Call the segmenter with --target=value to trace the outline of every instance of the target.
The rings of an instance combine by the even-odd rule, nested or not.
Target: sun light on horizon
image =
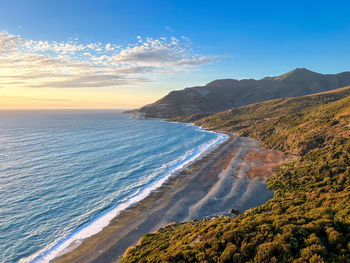
[[[20,36],[3,31],[0,35],[0,65],[2,69],[0,73],[0,109],[33,109],[100,108],[104,109],[121,108],[135,108],[154,101],[164,95],[166,91],[152,91],[151,87],[148,92],[135,93],[140,87],[149,86],[156,82],[158,77],[162,75],[171,75],[195,70],[201,65],[211,63],[211,57],[193,53],[189,48],[189,40],[184,37],[180,39],[173,37],[168,38],[162,37],[157,39],[151,38],[144,39],[137,35],[136,42],[124,46],[111,43],[82,43],[77,39],[59,42],[41,40],[37,41],[24,39]]]

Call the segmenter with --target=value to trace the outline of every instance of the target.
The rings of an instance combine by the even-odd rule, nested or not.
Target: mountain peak
[[[309,75],[316,75],[320,74],[309,70],[305,68],[295,68],[295,69],[284,74],[279,76],[275,77],[276,80],[284,80],[284,79],[293,77],[294,78],[304,78]]]
[[[313,72],[305,68],[300,68],[298,67],[291,71],[292,72]]]

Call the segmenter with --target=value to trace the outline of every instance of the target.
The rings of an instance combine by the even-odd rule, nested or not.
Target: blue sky
[[[35,41],[64,42],[74,41],[80,44],[98,43],[120,45],[124,48],[128,46],[143,45],[147,38],[158,40],[165,37],[168,45],[173,37],[180,41],[175,48],[187,49],[181,55],[182,60],[196,60],[194,65],[187,65],[181,68],[167,65],[167,71],[161,70],[159,66],[148,75],[144,72],[137,76],[137,83],[104,86],[102,92],[117,90],[120,94],[126,91],[136,96],[144,96],[152,100],[165,94],[173,89],[180,89],[188,86],[201,85],[218,78],[256,78],[282,74],[296,67],[305,67],[321,73],[335,73],[350,70],[350,2],[346,1],[171,1],[116,0],[112,1],[101,0],[97,1],[33,0],[11,0],[0,2],[0,30],[23,39]],[[138,35],[144,42],[139,41]],[[143,62],[142,66],[148,66]]]

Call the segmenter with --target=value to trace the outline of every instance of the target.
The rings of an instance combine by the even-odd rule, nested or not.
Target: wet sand
[[[153,231],[172,222],[181,222],[224,214],[228,215],[229,209],[237,209],[241,212],[264,203],[273,196],[272,191],[266,189],[265,181],[273,172],[273,168],[279,164],[287,158],[285,154],[260,147],[259,142],[249,138],[243,137],[230,136],[230,139],[182,171],[176,174],[162,186],[139,203],[121,213],[106,227],[100,232],[84,241],[81,245],[73,244],[74,250],[57,258],[53,262],[98,262],[102,263],[117,262],[129,246],[135,245],[142,235]]]

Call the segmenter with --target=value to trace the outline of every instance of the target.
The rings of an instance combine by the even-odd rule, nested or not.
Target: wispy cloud
[[[23,39],[22,37],[12,35],[7,32],[0,32],[0,87],[20,86],[33,88],[38,87],[70,88],[85,87],[99,87],[123,85],[150,81],[156,74],[173,73],[192,70],[203,64],[207,64],[213,61],[211,57],[191,53],[188,48],[189,40],[183,38],[179,39],[173,37],[156,39],[150,38],[144,39],[138,36],[134,44],[123,46],[112,43],[93,43],[83,44],[77,39],[65,42],[36,41]]]

